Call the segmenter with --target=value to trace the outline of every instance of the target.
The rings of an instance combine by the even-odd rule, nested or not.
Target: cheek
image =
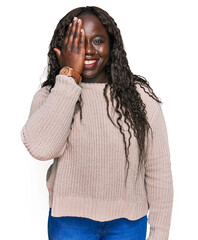
[[[109,50],[108,46],[102,46],[98,48],[98,51],[101,57],[107,59],[105,58],[109,58]]]

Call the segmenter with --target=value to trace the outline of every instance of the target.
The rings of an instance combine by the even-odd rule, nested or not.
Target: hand
[[[59,63],[60,67],[68,66],[71,67],[80,74],[82,73],[84,65],[85,57],[85,35],[84,30],[80,27],[82,27],[82,22],[81,18],[79,23],[78,24],[78,19],[77,17],[75,22],[73,18],[73,22],[69,25],[63,42],[62,48],[60,51],[57,47],[53,49],[57,56]]]

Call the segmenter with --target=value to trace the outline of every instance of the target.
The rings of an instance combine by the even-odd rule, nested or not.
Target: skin
[[[53,48],[56,54],[59,61],[59,65],[62,67],[66,66],[70,66],[82,76],[82,82],[93,83],[104,83],[108,82],[108,77],[105,71],[105,67],[108,62],[109,58],[109,48],[110,40],[107,32],[103,25],[100,21],[94,14],[87,14],[80,15],[74,22],[74,18],[70,27],[68,27],[63,44],[62,49]],[[84,69],[84,62],[86,57],[91,57],[99,59],[97,66],[93,69]],[[102,34],[105,36],[94,36],[97,34]],[[77,20],[80,19],[80,24]],[[80,32],[82,28],[84,31]]]

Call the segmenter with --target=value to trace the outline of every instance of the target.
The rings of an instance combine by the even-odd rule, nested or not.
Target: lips
[[[85,59],[84,64],[88,65],[86,64],[91,64],[95,62],[97,60],[86,60]]]
[[[84,62],[84,69],[92,69],[96,67],[98,62],[98,60],[96,59],[88,60],[87,58]]]

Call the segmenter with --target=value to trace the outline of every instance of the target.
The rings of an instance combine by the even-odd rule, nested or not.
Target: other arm
[[[153,131],[153,142],[149,143],[148,153],[148,157],[147,162],[145,166],[145,185],[147,194],[147,198],[149,206],[149,213],[148,222],[150,226],[150,232],[148,240],[168,240],[171,220],[173,200],[173,184],[171,166],[168,139],[167,131],[165,121],[162,110],[160,105],[158,105],[153,116],[150,124]]]

